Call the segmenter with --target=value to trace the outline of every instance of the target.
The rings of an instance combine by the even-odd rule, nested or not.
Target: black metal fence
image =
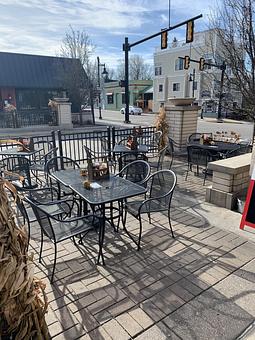
[[[57,113],[55,112],[51,112],[51,110],[47,109],[42,109],[38,110],[22,110],[10,112],[6,112],[0,111],[0,128],[18,128],[30,126],[43,125],[50,125],[54,126],[58,124],[57,119]]]
[[[124,129],[118,129],[114,127],[108,127],[101,130],[69,133],[62,131],[53,131],[50,133],[33,137],[34,144],[36,144],[36,148],[41,149],[41,153],[46,153],[49,147],[49,143],[58,148],[57,156],[65,156],[73,159],[81,163],[85,162],[87,157],[83,146],[85,145],[91,149],[94,153],[103,151],[102,148],[101,138],[107,139],[108,149],[110,155],[115,145],[121,140],[131,135],[133,130],[132,128]],[[1,142],[1,140],[11,139],[13,140],[17,140],[21,137],[30,137],[22,135],[20,136],[0,138],[0,151],[13,147],[12,142]],[[144,137],[149,136],[156,131],[156,127],[142,127]]]

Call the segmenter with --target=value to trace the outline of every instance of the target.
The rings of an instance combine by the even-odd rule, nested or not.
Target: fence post
[[[54,157],[57,157],[57,152],[56,148],[57,148],[56,140],[55,131],[53,131],[55,130],[51,131],[51,135],[53,147],[55,149],[54,153]]]
[[[112,151],[114,149],[116,141],[115,140],[115,128],[113,125],[111,133],[112,132],[111,136],[112,138],[111,144],[112,146]],[[113,154],[113,158],[115,161],[115,154]]]
[[[58,137],[59,149],[59,156],[61,157],[60,160],[60,165],[62,170],[64,169],[64,165],[62,157],[63,157],[62,141],[61,132],[59,129],[57,132]]]
[[[111,128],[109,125],[107,128],[107,139],[108,143],[107,147],[108,151],[108,158],[111,159],[112,146],[111,139]]]

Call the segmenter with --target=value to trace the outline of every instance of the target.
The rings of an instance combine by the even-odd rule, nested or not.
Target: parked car
[[[142,111],[143,112],[141,108],[134,106],[129,106],[129,114],[136,115],[141,115]],[[123,114],[125,114],[125,108],[123,108],[119,111]]]

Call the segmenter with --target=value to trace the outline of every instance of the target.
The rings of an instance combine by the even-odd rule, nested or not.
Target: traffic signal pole
[[[224,60],[220,68],[222,72],[221,73],[220,88],[219,97],[218,110],[217,117],[218,121],[221,121],[222,117],[221,115],[222,107],[223,90],[224,78],[226,67],[225,61]]]
[[[125,52],[125,105],[126,103],[125,110],[125,123],[130,123],[129,116],[129,54],[128,54],[130,49],[128,41],[128,37],[125,37],[125,42],[123,47]]]
[[[199,63],[201,66],[201,61],[203,61],[203,68],[205,64],[206,65],[215,67],[221,70],[221,78],[220,83],[219,100],[218,107],[217,118],[218,122],[222,122],[222,115],[221,117],[222,107],[223,91],[224,79],[226,68],[226,64],[224,60],[221,65],[213,63],[209,63],[204,61],[204,58],[200,58],[200,62],[199,60],[192,59],[188,57],[188,66],[186,69],[190,68],[189,67],[189,63],[192,62]],[[183,57],[179,57],[179,59],[183,59],[185,62],[186,64],[186,60],[187,56]],[[202,71],[204,70],[200,68],[201,72]]]
[[[189,23],[191,21],[195,22],[194,21],[202,17],[202,14],[199,15],[182,22],[168,28],[161,30],[161,31],[147,37],[135,42],[130,44],[128,41],[128,37],[125,37],[125,41],[123,45],[123,50],[125,54],[125,106],[125,123],[130,123],[129,116],[129,52],[131,48],[142,43],[158,36],[165,32],[171,31],[184,25]]]

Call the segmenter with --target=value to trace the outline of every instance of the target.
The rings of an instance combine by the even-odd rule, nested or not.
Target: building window
[[[163,75],[162,74],[162,67],[161,66],[157,66],[156,68],[155,66],[155,76]]]
[[[180,91],[180,83],[173,83],[173,91]]]
[[[159,92],[163,92],[163,85],[161,84],[159,84]]]
[[[184,68],[184,60],[179,58],[175,60],[175,71],[183,70]]]
[[[114,103],[114,99],[113,94],[107,94],[107,104],[113,104]]]
[[[193,85],[194,90],[197,90],[197,81],[195,81],[194,80]]]

